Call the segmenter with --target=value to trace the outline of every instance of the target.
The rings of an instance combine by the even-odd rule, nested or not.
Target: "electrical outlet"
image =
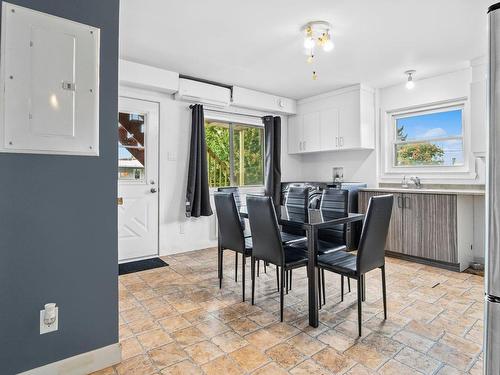
[[[54,307],[55,318],[53,322],[49,324],[45,322],[46,314],[46,310],[40,310],[40,335],[59,330],[58,329],[58,307]]]

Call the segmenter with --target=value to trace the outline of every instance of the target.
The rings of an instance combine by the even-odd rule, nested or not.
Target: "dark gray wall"
[[[81,353],[118,342],[117,241],[117,210],[116,205],[117,173],[117,111],[118,63],[119,0],[9,0],[13,3],[101,28],[100,91],[100,157],[80,157],[16,154],[0,154],[0,375],[12,374],[34,368]],[[47,302],[56,302],[59,307],[59,332],[39,335],[39,312]]]

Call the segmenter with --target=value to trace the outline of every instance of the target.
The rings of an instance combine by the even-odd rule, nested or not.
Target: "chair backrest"
[[[288,209],[292,207],[297,208],[307,209],[309,202],[308,202],[310,187],[290,187],[286,198],[285,205]]]
[[[241,207],[241,199],[239,189],[238,187],[219,187],[217,190],[218,192],[233,193],[234,198],[236,205],[238,209]]]
[[[385,265],[385,249],[386,239],[388,231],[393,207],[393,195],[382,195],[371,197],[369,203],[361,235],[357,256],[357,269],[359,273],[365,273],[379,267]]]
[[[219,192],[232,193],[238,210],[239,211],[241,207],[241,199],[240,192],[238,187],[220,187],[216,190]],[[244,232],[246,228],[245,221],[242,217],[240,220],[240,222],[243,230]]]
[[[252,255],[260,259],[271,263],[280,266],[284,265],[284,250],[282,244],[281,236],[274,206],[271,197],[265,196],[247,195],[247,207],[249,220],[252,233],[252,238],[253,246]]]
[[[337,212],[347,214],[348,212],[348,204],[349,192],[346,190],[332,188],[323,190],[320,206],[320,209],[324,212]],[[326,229],[321,229],[318,234],[319,239],[326,241],[344,244],[346,243],[347,229],[347,224],[340,224]]]
[[[234,197],[234,193],[220,192],[214,192],[214,198],[218,222],[219,234],[219,241],[222,247],[240,252],[245,252],[245,245],[243,229],[240,222],[240,217]]]

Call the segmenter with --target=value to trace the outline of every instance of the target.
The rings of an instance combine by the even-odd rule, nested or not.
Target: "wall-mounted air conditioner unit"
[[[223,107],[230,105],[231,101],[231,89],[193,80],[184,78],[179,79],[179,89],[175,96],[176,100],[179,100],[207,104],[212,106]]]

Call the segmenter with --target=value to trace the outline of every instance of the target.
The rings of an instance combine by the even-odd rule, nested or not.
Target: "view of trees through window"
[[[462,125],[462,109],[455,108],[403,116],[395,118],[396,133],[395,148],[395,166],[452,166],[463,165],[464,161],[463,136]]]
[[[209,184],[210,187],[236,186],[255,186],[264,184],[264,128],[250,125],[219,122],[213,121],[205,121],[205,135],[207,147],[208,170]]]

